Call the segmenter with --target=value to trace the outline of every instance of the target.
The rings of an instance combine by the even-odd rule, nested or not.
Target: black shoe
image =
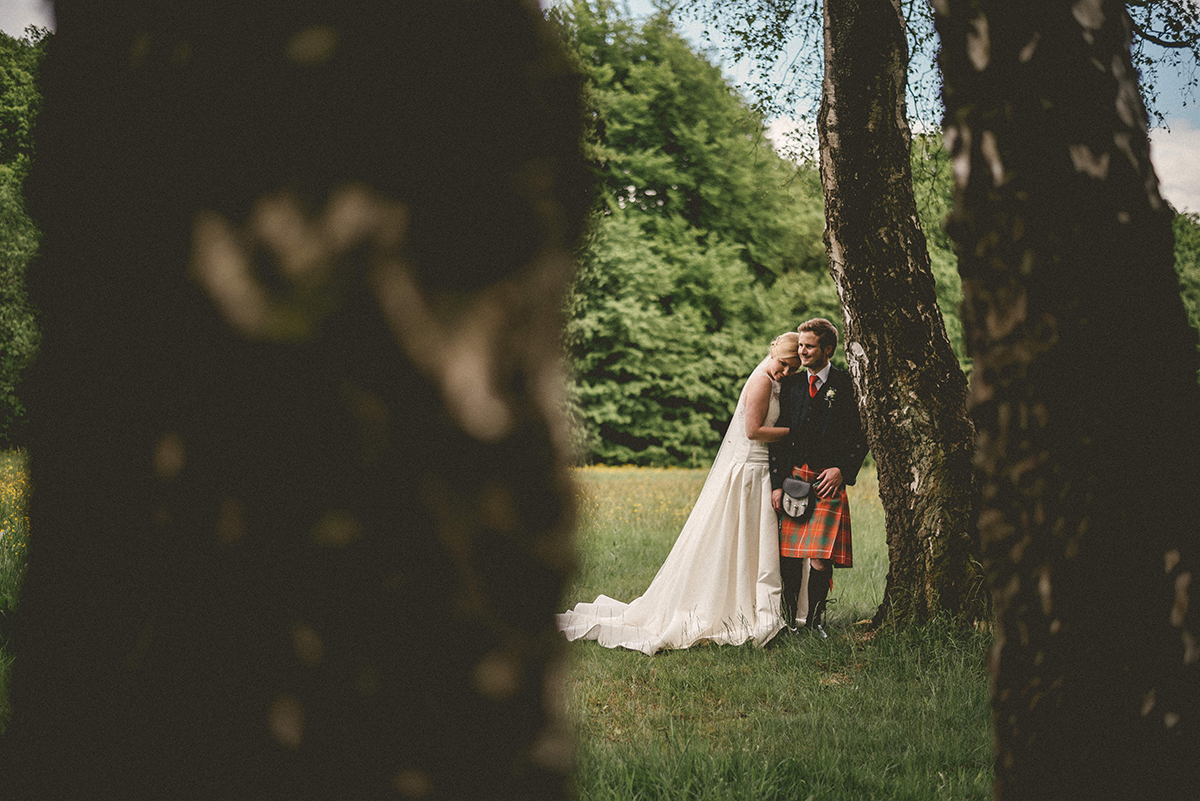
[[[818,571],[814,570],[809,573],[808,596],[808,614],[806,623],[807,627],[815,630],[820,629],[829,589],[830,575],[827,571]]]
[[[807,630],[823,639],[829,638],[821,622],[824,604],[819,604],[814,611],[810,611],[805,627]]]
[[[836,603],[836,599],[823,599],[817,603],[815,612],[809,615],[810,625],[805,626],[822,639],[827,639],[828,635],[822,623],[825,611],[828,604]]]

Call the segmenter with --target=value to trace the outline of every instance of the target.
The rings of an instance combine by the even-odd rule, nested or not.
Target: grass
[[[3,623],[8,611],[15,607],[25,568],[28,539],[28,520],[26,506],[28,491],[27,455],[21,451],[0,452],[0,734],[4,731],[8,717],[8,678],[13,658],[5,649],[5,633]]]
[[[851,491],[856,567],[835,572],[836,605],[829,607],[830,640],[791,636],[768,648],[706,646],[648,657],[633,651],[605,649],[592,642],[574,642],[567,705],[576,724],[578,749],[577,794],[580,799],[948,799],[990,799],[992,777],[985,655],[991,636],[937,625],[872,635],[865,625],[880,601],[887,569],[883,521],[874,474],[866,470]],[[644,590],[669,550],[704,479],[705,471],[586,467],[576,473],[581,511],[579,545],[581,568],[566,597],[566,607],[604,593],[627,602]]]

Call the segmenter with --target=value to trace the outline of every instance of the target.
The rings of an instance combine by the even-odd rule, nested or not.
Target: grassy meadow
[[[639,652],[606,649],[593,642],[572,642],[567,702],[577,733],[577,794],[580,799],[774,799],[792,801],[839,799],[991,799],[992,772],[985,658],[991,635],[936,625],[900,632],[869,633],[866,624],[880,602],[888,567],[883,518],[874,472],[867,468],[849,494],[854,526],[855,568],[836,571],[827,618],[831,638],[786,637],[767,648],[704,646],[647,657]],[[672,545],[703,482],[704,470],[590,467],[576,471],[580,517],[578,544],[580,570],[567,590],[564,607],[605,594],[628,602],[645,590]]]
[[[2,624],[8,610],[15,605],[25,564],[25,557],[28,540],[28,521],[25,503],[28,491],[27,457],[22,451],[0,452],[0,624]],[[8,678],[13,656],[5,650],[4,627],[0,625],[0,734],[4,731],[8,716]]]

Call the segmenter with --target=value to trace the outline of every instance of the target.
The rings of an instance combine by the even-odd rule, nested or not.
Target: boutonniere
[[[834,400],[836,396],[836,389],[830,388],[827,392],[825,397],[827,402],[831,404]]]

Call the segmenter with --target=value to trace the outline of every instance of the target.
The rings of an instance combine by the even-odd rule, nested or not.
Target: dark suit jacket
[[[792,468],[806,463],[818,473],[829,467],[839,467],[845,484],[854,484],[867,451],[867,443],[862,429],[853,382],[848,372],[831,366],[826,384],[822,385],[815,398],[808,397],[808,371],[782,378],[780,390],[780,414],[776,424],[791,429],[787,437],[769,445],[770,470],[772,489],[780,488],[784,479],[791,474]]]

